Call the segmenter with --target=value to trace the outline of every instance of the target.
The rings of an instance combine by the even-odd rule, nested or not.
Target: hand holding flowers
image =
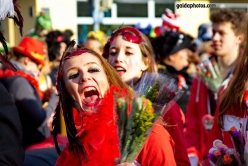
[[[139,97],[141,98],[134,98],[132,101],[131,109],[130,114],[128,112],[127,101],[123,100],[123,98],[119,98],[117,101],[117,113],[119,117],[117,121],[117,123],[119,127],[119,137],[121,145],[120,144],[121,157],[120,161],[123,162],[132,162],[135,158],[143,146],[144,143],[146,139],[149,134],[149,130],[152,126],[156,118],[159,114],[154,113],[154,111],[152,107],[152,103],[147,99],[143,97]]]
[[[215,60],[212,58],[213,59],[208,59],[204,60],[201,64],[197,65],[197,72],[200,76],[202,80],[203,80],[205,84],[211,91],[216,92],[217,92],[223,81],[221,76],[220,73],[218,66]]]
[[[208,154],[208,159],[203,162],[202,165],[203,166],[230,166],[247,166],[244,154],[244,140],[242,135],[240,131],[237,130],[235,126],[232,126],[227,132],[229,133],[232,143],[232,144],[234,148],[229,148],[225,145],[221,143],[223,142],[219,140],[214,141],[214,148],[210,149],[209,156]]]
[[[129,101],[128,102],[128,97],[124,98],[122,97],[117,99],[116,109],[118,117],[117,122],[119,129],[120,149],[121,155],[120,162],[133,162],[135,158],[139,153],[143,146],[152,129],[153,125],[160,115],[163,116],[166,112],[175,102],[170,102],[177,99],[182,95],[182,91],[178,89],[176,85],[174,85],[174,80],[168,78],[164,76],[160,76],[156,74],[150,73],[145,73],[140,81],[140,85],[136,91],[136,96]]]

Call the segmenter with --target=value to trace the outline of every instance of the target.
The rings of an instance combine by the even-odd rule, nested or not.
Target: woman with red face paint
[[[56,135],[59,133],[59,129],[60,109],[63,113],[69,142],[65,148],[61,153],[56,163],[57,166],[64,166],[71,165],[75,166],[79,165],[88,166],[115,165],[116,158],[120,158],[118,132],[115,118],[114,99],[114,95],[125,96],[128,94],[131,100],[132,95],[128,87],[123,82],[115,71],[102,56],[91,50],[86,48],[73,48],[75,42],[71,42],[62,57],[58,71],[57,82],[57,88],[59,96],[59,100],[54,117],[53,125],[55,142],[57,144]],[[176,166],[172,147],[173,143],[172,139],[161,123],[156,123],[153,130],[150,135],[141,152],[134,163],[123,163],[119,165],[137,165],[141,164],[142,166],[155,165]],[[55,147],[60,151],[57,145]]]
[[[121,77],[123,81],[134,88],[134,90],[139,89],[140,81],[143,76],[145,72],[152,73],[156,73],[157,71],[155,62],[153,56],[153,50],[150,42],[148,38],[143,34],[136,29],[132,27],[125,27],[117,30],[111,35],[108,41],[105,46],[103,55],[108,61],[116,70]],[[190,165],[189,160],[187,156],[186,148],[183,133],[183,126],[185,119],[184,115],[182,111],[179,106],[175,103],[168,111],[163,118],[167,124],[165,128],[169,133],[175,142],[175,146],[173,148],[175,152],[174,157],[178,166],[183,165]],[[155,161],[159,157],[163,160],[163,156],[156,156],[151,150],[150,152],[149,161]],[[139,160],[146,161],[148,159],[142,158],[142,154],[136,159]],[[166,150],[162,142],[160,149]],[[155,164],[151,162],[151,165],[164,165],[159,163]],[[142,153],[147,153],[149,152],[144,150]],[[156,150],[153,152],[156,153]]]

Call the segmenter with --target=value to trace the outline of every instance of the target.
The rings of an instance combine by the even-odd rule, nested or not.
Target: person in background
[[[14,101],[12,97],[8,92],[6,88],[0,82],[0,165],[3,166],[22,166],[24,158],[24,150],[22,146],[22,135],[23,137],[22,126],[20,120],[19,114]],[[20,33],[22,34],[23,23],[23,19],[21,14],[19,10],[19,7],[16,1],[9,0],[5,0],[0,2],[0,24],[6,17],[14,19],[14,22],[18,25],[20,29]],[[8,61],[9,57],[8,58],[9,52],[9,44],[7,44],[5,39],[0,29],[0,57],[2,65],[12,71],[16,71],[16,68],[12,64],[12,63]],[[1,30],[1,25],[0,28]]]
[[[152,28],[150,32],[150,36],[151,38],[155,38],[161,36],[167,30],[177,31],[181,31],[180,28],[182,24],[182,21],[180,16],[172,11],[171,9],[166,8],[164,12],[161,17],[162,17],[162,24],[163,25]]]
[[[107,41],[107,35],[102,31],[98,30],[97,32],[91,31],[88,33],[85,43],[84,42],[83,47],[92,49],[94,50],[101,55],[102,55],[103,49],[104,46]]]
[[[203,23],[205,24],[201,24],[198,28],[198,35],[196,39],[195,38],[195,42],[198,48],[203,42],[211,41],[212,35],[212,24],[210,23]]]
[[[4,48],[1,42],[0,45],[0,52],[3,53],[5,52]],[[9,52],[11,51],[10,44],[7,42],[6,41],[7,48]]]
[[[216,108],[222,88],[220,88],[219,92],[214,92],[209,89],[204,83],[198,75],[193,81],[190,92],[190,96],[187,108],[186,117],[186,129],[185,138],[186,140],[188,153],[192,166],[196,165],[203,160],[203,155],[208,137],[213,124],[213,117],[215,113]],[[242,31],[246,25],[245,19],[246,15],[245,11],[239,10],[221,9],[211,13],[210,18],[212,22],[213,37],[212,35],[213,56],[217,56],[217,62],[220,72],[221,76],[223,80],[222,87],[226,87],[234,71],[237,64],[238,57],[242,54],[242,48],[241,48],[244,37],[244,31]]]
[[[1,42],[0,43],[0,53],[4,54],[5,52],[4,48]],[[10,53],[11,50],[10,45],[7,41],[6,43],[8,52],[9,51]],[[0,62],[0,68],[4,67],[3,66]]]
[[[185,91],[184,92],[182,96],[177,102],[177,103],[186,115],[186,110],[189,97],[190,93],[190,88],[193,78],[185,71],[188,69],[189,63],[189,58],[192,57],[192,62],[193,60],[197,62],[197,57],[190,49],[193,43],[193,38],[190,36],[184,33],[176,31],[168,30],[164,32],[164,34],[156,38],[152,41],[152,45],[154,50],[158,65],[158,72],[166,75],[174,79],[179,88],[180,88]]]
[[[198,36],[195,40],[196,48],[196,54],[198,54],[201,60],[201,61],[205,61],[203,60],[211,58],[213,52],[212,43],[212,24],[210,23],[203,23],[205,24],[201,24],[198,29]]]
[[[64,31],[64,32],[57,30],[56,30],[49,32],[46,36],[46,42],[48,50],[48,54],[49,60],[51,64],[51,71],[49,74],[52,80],[53,85],[56,85],[56,75],[58,68],[60,60],[67,46],[67,45],[70,41],[70,39],[73,34],[70,30]]]
[[[0,82],[0,136],[0,165],[2,166],[13,165],[18,166],[22,166],[24,158],[24,150],[22,146],[22,127],[19,116],[18,111],[15,105],[15,103],[12,97],[8,92],[6,88]]]
[[[221,149],[228,150],[226,149],[234,150],[234,149],[238,151],[243,148],[245,154],[241,154],[242,156],[244,155],[245,164],[241,161],[243,165],[247,165],[248,142],[247,137],[248,139],[248,129],[247,127],[248,123],[247,119],[248,99],[248,77],[247,79],[248,72],[247,68],[248,64],[248,35],[247,33],[248,21],[247,18],[244,22],[246,25],[245,32],[246,40],[246,46],[242,56],[240,60],[238,60],[238,64],[235,71],[232,79],[229,85],[225,90],[222,95],[219,103],[218,104],[214,118],[214,122],[212,130],[210,132],[207,142],[205,151],[203,156],[207,156],[208,154]],[[240,139],[244,139],[243,143],[235,140],[233,141],[238,144],[239,148],[235,147],[229,132],[234,130],[231,129],[235,129],[237,131],[236,135],[240,135]]]
[[[23,137],[22,144],[25,149],[29,146],[37,143],[41,142],[51,134],[46,123],[48,118],[50,117],[56,106],[57,101],[57,97],[55,91],[52,91],[51,96],[45,108],[42,108],[42,99],[44,95],[39,88],[38,78],[40,73],[40,70],[44,64],[44,60],[46,52],[46,48],[44,43],[38,39],[33,38],[25,36],[21,41],[19,45],[12,48],[14,54],[13,59],[15,59],[10,62],[19,70],[15,72],[7,69],[0,70],[0,78],[2,78],[2,82],[5,86],[10,94],[13,98],[16,104],[19,114],[22,125],[23,131]]]
[[[132,27],[123,27],[115,31],[110,37],[104,48],[104,52],[103,55],[108,61],[115,69],[121,77],[124,82],[136,90],[141,86],[139,82],[145,72],[152,73],[157,73],[157,70],[154,58],[153,57],[154,55],[152,46],[148,38],[143,34],[136,29]],[[176,104],[174,104],[163,117],[167,125],[165,127],[173,139],[175,143],[175,154],[174,154],[177,165],[189,165],[189,161],[187,156],[183,133],[183,126],[185,118],[183,113],[180,107]],[[152,155],[155,159],[161,157],[158,161],[164,156],[154,156],[151,152],[151,160],[153,160]],[[148,162],[145,158],[141,158],[143,162]],[[160,163],[153,164],[150,165],[164,165]],[[148,153],[150,152],[144,151],[142,153]]]
[[[43,41],[45,40],[45,36],[49,33],[48,32],[52,30],[52,21],[50,15],[47,13],[42,11],[36,18],[35,25],[34,29],[30,30],[27,35],[28,36],[39,39]]]
[[[150,35],[150,33],[152,29],[152,25],[150,23],[146,22],[147,23],[141,22],[140,22],[136,24],[135,23],[134,28],[135,28],[148,37],[149,40],[153,40],[152,39]]]
[[[52,21],[49,14],[43,11],[39,13],[40,14],[36,17],[35,24],[35,28],[28,32],[27,36],[38,39],[44,42],[45,42],[46,37],[47,33],[52,30]],[[48,75],[51,71],[49,61],[47,54],[45,55],[44,64],[42,68],[38,81],[40,90],[44,93],[44,99],[41,100],[44,102],[44,103],[48,101],[51,93],[52,81],[50,76]]]
[[[54,113],[53,112],[48,120],[47,119],[47,124],[49,128],[52,135],[41,142],[28,147],[25,152],[25,155],[24,166],[54,166],[59,155],[56,151],[53,139],[52,126],[53,117]],[[49,32],[46,36],[46,41],[48,49],[48,56],[52,67],[51,69],[51,73],[48,75],[52,78],[52,83],[55,87],[56,83],[56,76],[58,69],[59,63],[65,49],[70,40],[70,39],[73,34],[71,30],[59,31],[60,30],[56,30]],[[68,141],[67,137],[61,134],[61,131],[57,137],[57,138],[60,149],[63,149]],[[63,121],[60,121],[60,125],[62,125]]]

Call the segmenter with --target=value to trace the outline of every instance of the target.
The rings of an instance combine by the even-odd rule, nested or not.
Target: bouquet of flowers
[[[208,159],[203,162],[202,165],[203,166],[245,166],[247,165],[246,162],[244,155],[244,140],[240,132],[240,131],[237,130],[235,126],[234,126],[230,128],[231,129],[227,132],[231,135],[230,136],[234,149],[230,148],[226,150],[222,148],[211,153],[209,153],[208,158]]]
[[[245,165],[246,162],[244,158],[244,139],[240,132],[240,131],[237,130],[235,126],[234,126],[230,128],[229,133],[231,136],[232,141],[235,148],[238,154],[239,160],[240,160],[240,164]]]
[[[182,93],[180,89],[179,89],[173,84],[173,80],[165,77],[150,73],[146,73],[140,81],[140,85],[136,92],[136,96],[129,101],[128,102],[128,98],[124,98],[122,97],[117,99],[117,113],[118,117],[117,122],[119,128],[120,149],[121,155],[120,162],[133,162],[135,158],[138,154],[142,148],[146,140],[149,135],[153,125],[159,116],[163,116],[166,112],[175,102],[171,102],[174,101],[180,97]]]
[[[241,166],[238,159],[237,154],[235,151],[235,150],[230,149],[226,150],[222,148],[221,149],[213,152],[214,153],[209,153],[208,158],[208,159],[204,161],[201,165],[202,166]]]
[[[215,60],[213,58],[211,59],[207,59],[205,60],[196,67],[198,73],[204,82],[205,84],[211,91],[216,92],[217,92],[221,85],[223,80],[222,79],[218,66]]]
[[[135,90],[136,96],[143,96],[151,101],[156,112],[159,111],[161,116],[164,116],[167,111],[171,108],[176,101],[180,98],[184,91],[178,88],[179,87],[175,84],[175,80],[167,76],[162,74],[151,73],[145,72],[147,73],[144,73],[142,78],[140,81],[138,88]]]

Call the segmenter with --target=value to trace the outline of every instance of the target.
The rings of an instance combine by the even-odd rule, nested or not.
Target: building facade
[[[239,0],[237,1],[225,0],[225,2],[221,0],[201,0],[197,1],[193,0],[181,0],[177,1],[173,0],[112,0],[110,10],[97,12],[94,12],[94,2],[97,1],[101,4],[100,0],[19,0],[17,1],[21,8],[21,12],[24,18],[24,35],[34,27],[36,17],[40,11],[45,11],[50,14],[53,24],[53,29],[57,29],[61,30],[70,29],[74,32],[74,39],[82,43],[82,39],[89,30],[94,30],[96,23],[99,29],[109,34],[116,28],[122,24],[125,25],[134,25],[138,23],[150,23],[153,27],[162,25],[162,20],[161,15],[167,7],[181,16],[182,24],[181,29],[195,37],[196,38],[198,26],[202,23],[209,22],[209,15],[212,10],[222,7],[243,9],[248,11],[248,4],[247,0]],[[5,19],[1,28],[4,33],[6,40],[10,42],[11,46],[18,44],[21,39],[18,30],[14,25],[13,20]],[[176,4],[215,4],[215,8],[177,8]]]

